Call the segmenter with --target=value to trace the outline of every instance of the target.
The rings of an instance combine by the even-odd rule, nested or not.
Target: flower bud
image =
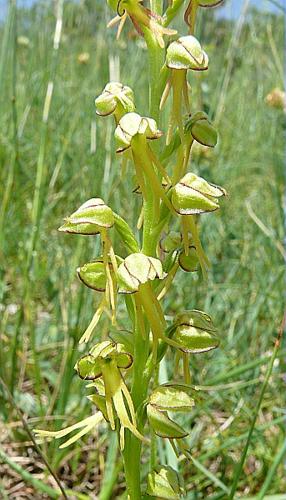
[[[187,390],[185,386],[177,384],[165,384],[156,388],[150,396],[148,402],[159,410],[168,411],[166,410],[175,411],[189,411],[195,404],[194,399],[190,397]]]
[[[167,50],[166,60],[166,64],[170,69],[179,70],[195,70],[200,71],[208,69],[208,56],[203,50],[198,40],[191,35],[181,37],[176,41],[172,42],[169,46]]]
[[[121,118],[117,127],[115,131],[115,138],[117,142],[119,147],[116,152],[122,152],[129,148],[132,140],[137,134],[145,136],[149,140],[157,139],[162,136],[162,132],[158,128],[155,120],[151,118],[146,117],[142,117],[136,113],[132,112],[126,114]]]
[[[198,142],[204,146],[215,147],[217,143],[217,131],[210,122],[206,113],[202,112],[198,112],[191,116],[191,118],[186,122],[185,129],[186,131],[191,133],[192,137]]]
[[[189,311],[185,311],[177,316],[175,319],[174,324],[176,328],[173,338],[181,346],[180,350],[187,353],[199,353],[206,352],[219,346],[219,340],[217,336],[217,330],[214,326],[211,318],[204,312],[196,310],[191,310]]]
[[[134,111],[135,107],[134,102],[134,97],[132,89],[117,82],[109,82],[105,87],[102,93],[95,99],[96,113],[101,116],[107,116],[115,112],[119,107],[120,111],[120,115]]]
[[[158,259],[139,253],[134,253],[129,255],[119,267],[118,270],[117,277],[120,293],[133,293],[138,291],[140,285],[149,281],[152,281],[157,278],[162,279],[167,275],[163,272],[162,263]]]
[[[99,234],[102,229],[112,227],[114,224],[114,220],[113,211],[106,205],[102,199],[98,198],[92,198],[79,207],[80,208],[65,220],[65,224],[60,227],[59,231],[70,233],[89,235]]]
[[[194,215],[206,212],[211,212],[219,209],[218,198],[227,194],[224,189],[209,183],[204,179],[192,173],[188,173],[176,184],[172,190],[171,200],[174,208],[180,215]]]
[[[181,478],[178,473],[169,466],[163,466],[165,467],[160,467],[153,471],[148,474],[147,487],[147,494],[153,498],[158,498],[168,500],[180,500],[185,494],[184,487]]]
[[[197,254],[196,249],[194,246],[190,246],[189,249],[188,255],[186,255],[184,251],[180,252],[178,261],[181,268],[182,269],[186,272],[193,272],[198,271],[199,267],[199,262]]]

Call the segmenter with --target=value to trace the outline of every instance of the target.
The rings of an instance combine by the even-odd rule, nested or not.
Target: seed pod
[[[188,173],[176,184],[172,190],[172,195],[171,199],[174,209],[181,215],[194,215],[206,212],[211,212],[219,209],[218,198],[227,194],[224,189],[209,183],[204,179],[192,173]]]
[[[107,116],[116,112],[117,110],[120,117],[126,113],[133,112],[135,108],[134,101],[134,95],[132,89],[129,87],[117,82],[109,82],[105,87],[102,93],[95,99],[96,113],[101,116]]]
[[[197,112],[186,122],[185,126],[185,130],[191,133],[192,137],[198,142],[204,146],[215,147],[217,143],[217,132],[209,120],[207,114],[203,112]]]
[[[179,412],[189,411],[195,404],[194,399],[189,396],[188,391],[185,386],[177,384],[165,384],[156,388],[150,396],[149,399],[149,403],[154,407],[159,410],[168,411],[166,410],[175,411],[181,411]]]
[[[132,112],[126,114],[121,118],[115,131],[115,138],[119,147],[117,150],[118,153],[122,152],[129,148],[131,145],[132,138],[136,136],[137,134],[145,136],[147,140],[151,140],[160,138],[162,136],[162,132],[158,128],[155,120],[151,118],[146,117],[142,117],[136,113]]]
[[[186,272],[193,272],[198,271],[199,267],[199,262],[195,246],[190,246],[189,249],[188,255],[183,251],[180,252],[178,260],[180,267]]]
[[[192,35],[181,37],[176,41],[172,42],[167,49],[166,62],[167,67],[174,70],[193,70],[200,71],[208,69],[208,56],[203,50],[198,40]]]
[[[152,281],[157,278],[162,280],[166,276],[163,271],[162,264],[159,259],[153,258],[140,253],[133,253],[128,256],[118,268],[117,279],[120,293],[133,293],[138,291],[140,285],[149,281]]]
[[[153,497],[168,500],[180,500],[185,494],[183,483],[181,477],[178,473],[169,466],[166,466],[157,468],[148,474],[147,487],[147,494]]]
[[[211,319],[206,313],[196,310],[191,310],[189,311],[185,311],[177,316],[174,321],[175,331],[173,338],[181,346],[180,350],[187,353],[191,353],[195,354],[209,351],[219,346],[219,339],[217,335],[217,329],[215,328]]]
[[[163,438],[174,439],[180,439],[185,437],[189,434],[184,429],[169,418],[167,412],[160,411],[154,406],[148,403],[147,408],[147,414],[150,424],[156,435]]]
[[[104,229],[112,227],[114,224],[114,220],[113,211],[106,205],[102,199],[98,198],[92,198],[79,207],[79,209],[70,216],[65,219],[65,224],[60,227],[58,231],[69,233],[89,235],[94,235],[99,233]]]

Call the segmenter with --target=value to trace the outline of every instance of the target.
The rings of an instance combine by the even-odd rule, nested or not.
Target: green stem
[[[179,10],[182,6],[184,2],[184,0],[173,0],[173,2],[169,6],[166,11],[164,15],[164,20],[163,24],[165,27],[168,26],[177,14]]]
[[[135,412],[141,406],[147,394],[149,379],[143,376],[147,357],[149,352],[149,343],[147,339],[144,339],[144,332],[141,331],[142,319],[143,321],[141,305],[136,296],[133,303],[135,312],[134,337],[134,350],[133,373],[133,379],[131,395],[134,404]],[[126,430],[125,447],[123,453],[124,466],[127,488],[130,498],[136,500],[142,498],[141,493],[141,478],[140,478],[142,442],[133,435],[130,431]],[[137,411],[137,425],[140,433],[144,426],[144,418]]]
[[[159,111],[161,97],[160,88],[160,73],[164,63],[164,49],[159,45],[157,40],[153,34],[147,27],[144,31],[144,35],[148,50],[149,60],[149,115],[156,120],[159,128],[161,119]]]

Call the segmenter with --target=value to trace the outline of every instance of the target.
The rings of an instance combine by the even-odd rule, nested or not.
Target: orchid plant
[[[118,436],[119,447],[122,455],[128,499],[135,500],[147,497],[170,499],[178,499],[184,496],[183,479],[168,465],[160,464],[157,448],[157,436],[164,440],[169,440],[177,456],[181,454],[188,456],[188,431],[171,418],[168,412],[190,412],[196,402],[196,389],[191,385],[190,366],[192,356],[219,347],[218,331],[207,313],[197,310],[184,310],[171,320],[167,320],[162,301],[170,288],[179,268],[188,273],[200,273],[205,279],[210,264],[201,243],[199,231],[200,215],[218,210],[220,200],[226,193],[224,189],[190,171],[192,146],[197,142],[212,149],[217,144],[217,132],[204,111],[194,109],[190,97],[190,87],[193,83],[192,72],[208,70],[208,56],[195,36],[195,22],[198,9],[218,5],[219,0],[190,0],[184,14],[187,27],[183,37],[168,26],[182,11],[184,0],[150,0],[149,8],[140,0],[107,0],[108,5],[116,14],[108,26],[118,25],[118,38],[128,18],[146,42],[149,56],[149,87],[150,103],[148,116],[143,116],[137,111],[133,90],[125,83],[109,82],[95,101],[96,112],[99,117],[113,116],[117,153],[124,165],[132,171],[136,180],[135,190],[142,207],[136,230],[100,198],[93,198],[83,203],[74,213],[67,217],[60,228],[61,232],[101,238],[101,253],[96,260],[87,263],[77,269],[78,277],[84,285],[101,294],[99,305],[79,342],[87,344],[88,353],[79,358],[75,366],[78,376],[88,382],[91,416],[61,431],[35,430],[38,436],[62,438],[75,432],[61,447],[70,445],[105,420]],[[181,380],[160,385],[158,375],[161,363],[170,349],[175,356],[177,376],[182,373]],[[117,303],[121,295],[126,305],[126,313],[132,326],[132,332],[120,329],[117,322]],[[101,316],[107,312],[111,325],[109,338],[102,340],[98,323]],[[149,472],[145,478],[141,473],[141,460],[144,447],[152,448]],[[167,130],[161,131],[162,116],[167,98],[172,99]],[[119,255],[111,242],[121,241],[125,249],[125,255]],[[115,230],[117,238],[110,238]]]

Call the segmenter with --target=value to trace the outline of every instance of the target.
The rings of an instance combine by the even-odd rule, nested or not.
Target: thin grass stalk
[[[22,303],[19,317],[18,326],[16,330],[12,359],[11,380],[11,388],[12,394],[14,389],[17,370],[16,364],[17,360],[15,354],[19,341],[20,332],[22,327],[22,321],[25,319],[30,331],[30,338],[33,355],[35,374],[35,385],[41,409],[43,411],[41,396],[41,373],[38,361],[35,342],[35,328],[33,323],[31,306],[32,300],[31,292],[32,288],[32,283],[34,279],[33,272],[31,273],[32,267],[35,257],[35,250],[39,234],[40,222],[43,206],[44,184],[47,172],[46,161],[46,151],[50,110],[56,74],[57,62],[62,30],[63,17],[63,0],[58,0],[56,16],[56,24],[53,41],[53,50],[47,89],[43,109],[39,151],[37,163],[35,187],[32,208],[32,226],[27,248],[27,255],[24,273],[24,287]]]
[[[233,500],[236,493],[238,484],[247,454],[251,441],[256,422],[264,397],[273,368],[276,357],[282,341],[283,334],[285,330],[286,320],[286,313],[285,311],[281,325],[278,332],[273,351],[262,387],[260,395],[254,413],[250,427],[246,443],[242,453],[240,461],[235,471],[234,475],[234,479],[232,484],[231,491],[229,496],[229,500]]]
[[[31,432],[28,424],[22,412],[15,402],[14,398],[4,380],[0,376],[0,383],[3,389],[7,396],[7,398],[11,406],[17,413],[22,423],[23,427],[29,438],[32,442],[35,449],[41,458],[47,469],[53,477],[59,487],[62,495],[65,500],[69,500],[64,489],[62,486],[60,481],[55,471],[54,471],[39,447],[32,432]]]

